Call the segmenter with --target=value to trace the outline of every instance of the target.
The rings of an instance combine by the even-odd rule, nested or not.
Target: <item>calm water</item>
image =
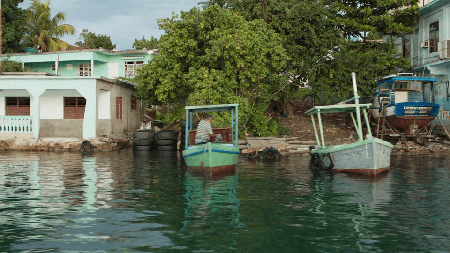
[[[446,155],[420,155],[392,154],[391,171],[375,181],[362,178],[353,178],[343,175],[313,174],[309,168],[309,156],[298,156],[275,162],[269,162],[240,158],[236,173],[218,178],[207,178],[186,172],[178,153],[134,153],[132,148],[118,152],[95,153],[83,156],[79,153],[0,153],[0,252],[172,252],[430,252],[448,252],[450,248],[450,157]]]

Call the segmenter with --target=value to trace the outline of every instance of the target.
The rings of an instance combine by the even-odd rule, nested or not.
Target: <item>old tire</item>
[[[156,141],[156,145],[161,146],[168,146],[175,145],[175,146],[177,145],[177,141],[176,139],[170,140],[163,140],[157,139]]]
[[[159,131],[155,133],[156,139],[159,140],[177,140],[178,138],[178,131],[172,130],[162,130],[164,131]]]
[[[181,131],[185,131],[186,123],[186,121],[185,120],[181,120],[180,123],[180,128],[183,130]],[[198,122],[194,122],[193,121],[192,126],[194,130],[197,129],[198,125]]]
[[[142,130],[138,130],[133,133],[133,138],[136,140],[144,140],[153,139],[155,138],[155,134],[154,130],[146,129]]]
[[[329,153],[322,155],[321,163],[321,167],[326,170],[329,170],[333,168],[334,167],[334,163],[333,162],[330,154]]]
[[[141,151],[149,151],[153,149],[155,147],[153,146],[133,146],[134,150]]]
[[[153,139],[141,140],[137,139],[139,140],[135,140],[133,144],[135,146],[153,146],[155,144],[155,140]]]
[[[170,146],[156,146],[156,150],[161,151],[173,151],[177,150],[177,146],[172,145]]]
[[[264,149],[259,156],[264,159],[278,159],[282,158],[282,156],[280,152],[276,149],[272,147]]]
[[[83,141],[81,144],[81,151],[91,151],[92,149],[91,142],[89,141]]]
[[[161,129],[165,126],[164,125],[163,121],[158,120],[154,120],[152,123],[154,127],[155,126]]]
[[[312,166],[318,167],[320,164],[320,158],[319,154],[315,153],[316,154],[311,154],[311,163],[314,165]]]

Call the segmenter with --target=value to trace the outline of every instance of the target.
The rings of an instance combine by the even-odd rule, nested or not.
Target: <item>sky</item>
[[[142,39],[143,35],[148,40],[152,36],[158,38],[165,32],[160,30],[157,23],[157,18],[167,18],[172,16],[172,11],[179,15],[181,10],[187,11],[194,7],[201,7],[197,4],[202,0],[51,0],[50,5],[52,17],[59,12],[63,12],[67,15],[64,23],[70,24],[76,28],[76,35],[67,35],[60,38],[72,45],[79,39],[79,35],[84,28],[98,35],[103,34],[111,37],[112,43],[116,45],[117,50],[131,49],[135,39]],[[25,9],[30,6],[30,0],[26,0],[18,6]],[[43,2],[46,0],[39,0]]]

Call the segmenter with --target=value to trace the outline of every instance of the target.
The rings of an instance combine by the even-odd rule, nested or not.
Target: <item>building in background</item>
[[[13,61],[20,62],[27,72],[21,73],[1,73],[0,78],[0,138],[36,138],[50,137],[91,138],[131,132],[139,128],[142,113],[145,108],[141,102],[136,100],[134,96],[134,83],[118,78],[123,77],[131,78],[135,76],[138,69],[151,60],[155,51],[141,50],[113,51],[97,49],[95,50],[78,50],[42,53],[32,52],[8,55],[2,55],[3,59],[8,58]]]
[[[445,112],[450,113],[450,103],[449,99],[450,95],[449,81],[450,67],[450,0],[419,0],[420,16],[419,21],[415,28],[415,32],[413,34],[395,38],[395,42],[399,45],[398,49],[404,57],[409,59],[410,69],[413,74],[423,76],[437,77],[437,81],[432,92],[432,102],[438,103]],[[438,118],[442,120],[447,127],[450,127],[450,121],[440,111]],[[444,135],[443,129],[440,125],[439,121],[435,121],[436,131]],[[430,93],[430,89],[425,89],[424,97],[429,97]]]

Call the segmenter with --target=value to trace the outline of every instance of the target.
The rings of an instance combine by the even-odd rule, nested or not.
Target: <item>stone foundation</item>
[[[0,140],[0,151],[81,151],[81,145],[83,141],[82,139],[74,138],[43,138],[41,139],[6,139]],[[91,151],[109,151],[116,150],[128,147],[132,147],[133,143],[132,139],[127,136],[119,136],[122,138],[116,137],[112,137],[96,138],[88,139],[91,145]]]

